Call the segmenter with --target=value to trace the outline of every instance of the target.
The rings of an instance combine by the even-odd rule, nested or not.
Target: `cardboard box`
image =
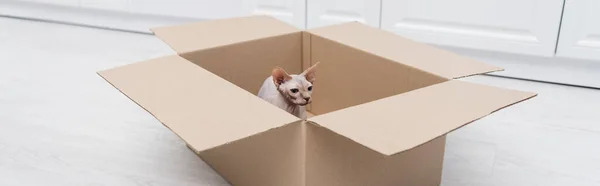
[[[155,34],[173,48],[178,54],[127,65],[99,72],[101,76],[136,103],[145,109],[186,142],[193,151],[233,185],[250,186],[350,186],[354,185],[401,186],[435,186],[440,184],[446,135],[447,133],[496,111],[532,97],[537,94],[480,85],[454,79],[502,69],[401,37],[395,34],[354,22],[329,26],[303,31],[268,16],[249,16],[164,27],[152,29]],[[277,65],[292,73],[298,73],[319,61],[313,93],[313,103],[307,108],[313,116],[304,121],[256,97],[259,87]]]

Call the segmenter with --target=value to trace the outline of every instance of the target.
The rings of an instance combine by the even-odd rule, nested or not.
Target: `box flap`
[[[345,23],[307,30],[312,34],[367,52],[431,73],[450,79],[503,70],[502,68],[484,63],[465,57],[422,43],[405,38],[391,32],[386,31],[356,22]]]
[[[139,105],[145,109],[184,140],[194,149],[201,151],[243,138],[299,120],[300,119],[264,101],[252,94],[194,64],[178,56],[168,56],[106,70],[99,73],[102,77]]]
[[[256,16],[238,17],[225,19],[211,20],[172,26],[159,27],[150,29],[153,33],[180,54],[205,49],[228,45],[262,38],[298,32],[301,31],[293,26],[269,16],[263,15],[254,15]]]
[[[445,134],[469,123],[510,105],[537,95],[534,93],[524,92],[481,85],[455,80],[446,82],[419,89],[409,92],[341,110],[313,117],[310,120],[371,149],[386,155],[392,155],[413,148]]]

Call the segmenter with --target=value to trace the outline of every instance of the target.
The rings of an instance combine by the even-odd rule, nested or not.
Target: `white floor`
[[[151,116],[96,75],[96,71],[172,53],[168,47],[152,36],[11,19],[0,19],[0,185],[5,186],[17,185],[22,186],[38,185],[53,186],[76,185],[150,185],[155,186],[190,185],[228,185],[223,179],[185,147],[184,143]],[[450,134],[448,139],[443,180],[443,186],[600,186],[600,91],[531,82],[480,76],[465,80],[540,93],[538,97],[496,113]]]

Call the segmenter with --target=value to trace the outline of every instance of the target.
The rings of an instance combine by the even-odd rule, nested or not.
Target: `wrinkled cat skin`
[[[279,67],[275,67],[272,71],[272,75],[265,79],[258,93],[258,97],[302,119],[306,120],[307,117],[305,105],[312,103],[311,93],[312,95],[312,87],[315,81],[316,66],[320,63],[317,63],[298,75],[294,74],[289,75],[285,70]]]

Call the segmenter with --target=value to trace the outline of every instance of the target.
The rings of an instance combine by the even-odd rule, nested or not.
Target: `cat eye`
[[[296,88],[294,88],[289,90],[293,93],[297,93],[299,90]]]
[[[309,86],[308,89],[308,91],[312,91],[312,86]]]

